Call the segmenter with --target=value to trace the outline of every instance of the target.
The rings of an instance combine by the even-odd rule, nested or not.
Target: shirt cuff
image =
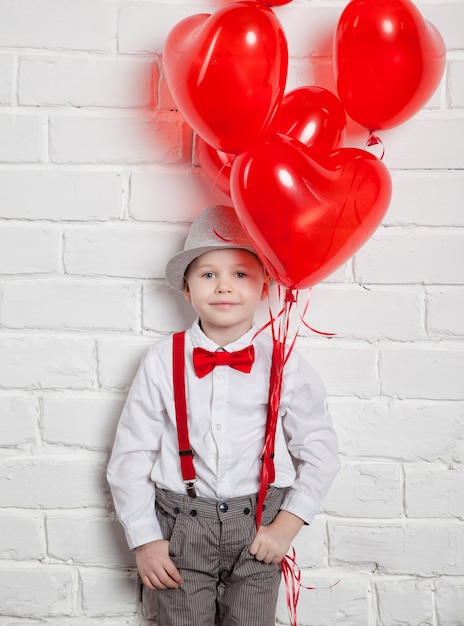
[[[280,508],[289,512],[295,515],[301,519],[307,524],[311,523],[319,512],[320,508],[320,504],[307,495],[290,487],[288,489]]]
[[[131,550],[139,546],[158,540],[164,539],[158,523],[156,519],[151,518],[147,520],[143,520],[129,526],[125,526],[124,529],[128,545]]]

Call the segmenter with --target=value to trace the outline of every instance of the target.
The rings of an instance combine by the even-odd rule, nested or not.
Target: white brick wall
[[[143,352],[159,336],[187,325],[193,317],[187,305],[163,286],[165,260],[180,247],[188,223],[207,205],[228,200],[204,176],[194,159],[193,134],[175,108],[162,78],[161,55],[166,36],[174,24],[192,13],[214,11],[222,3],[211,0],[117,0],[0,0],[0,625],[111,626],[155,624],[150,603],[142,604],[133,561],[113,512],[104,473],[122,403]],[[313,291],[307,323],[337,336],[326,339],[302,328],[298,346],[324,377],[339,437],[343,468],[314,524],[304,529],[295,542],[304,584],[317,589],[300,593],[299,626],[464,626],[464,32],[464,3],[460,0],[416,0],[420,10],[440,29],[448,50],[444,80],[426,107],[408,122],[381,135],[393,181],[393,200],[383,223],[362,250]],[[285,28],[290,52],[288,88],[315,83],[334,89],[331,65],[332,33],[345,2],[295,0],[275,10]],[[352,129],[345,144],[363,146],[366,137]],[[289,624],[283,592],[278,606],[278,623]]]

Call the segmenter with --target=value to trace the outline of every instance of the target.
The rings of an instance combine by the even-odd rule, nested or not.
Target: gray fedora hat
[[[190,263],[203,254],[217,249],[230,248],[244,249],[255,253],[251,243],[239,222],[233,207],[221,205],[207,207],[196,219],[192,224],[184,245],[184,250],[172,257],[167,264],[165,274],[168,285],[175,289],[183,291],[184,287],[184,275]]]

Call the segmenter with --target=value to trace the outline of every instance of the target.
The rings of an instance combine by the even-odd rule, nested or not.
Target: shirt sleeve
[[[160,447],[163,418],[163,406],[160,393],[153,380],[154,358],[149,352],[143,361],[134,379],[118,424],[114,444],[107,471],[107,479],[110,486],[117,516],[124,529],[128,544],[131,549],[148,542],[163,538],[155,513],[155,485],[151,478],[152,469]]]
[[[319,376],[299,353],[293,353],[287,364],[288,370],[284,375],[284,382],[281,407],[283,412],[282,423],[289,451],[295,467],[296,475],[294,483],[288,490],[281,508],[296,515],[309,524],[319,511],[328,490],[340,468],[337,439],[327,404],[325,388]]]

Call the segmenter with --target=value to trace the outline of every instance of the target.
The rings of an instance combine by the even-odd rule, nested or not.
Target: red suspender
[[[173,386],[177,428],[178,443],[182,477],[186,486],[187,494],[194,499],[196,495],[194,484],[196,481],[196,476],[193,461],[194,454],[189,442],[188,424],[185,383],[185,332],[181,332],[173,335]]]

